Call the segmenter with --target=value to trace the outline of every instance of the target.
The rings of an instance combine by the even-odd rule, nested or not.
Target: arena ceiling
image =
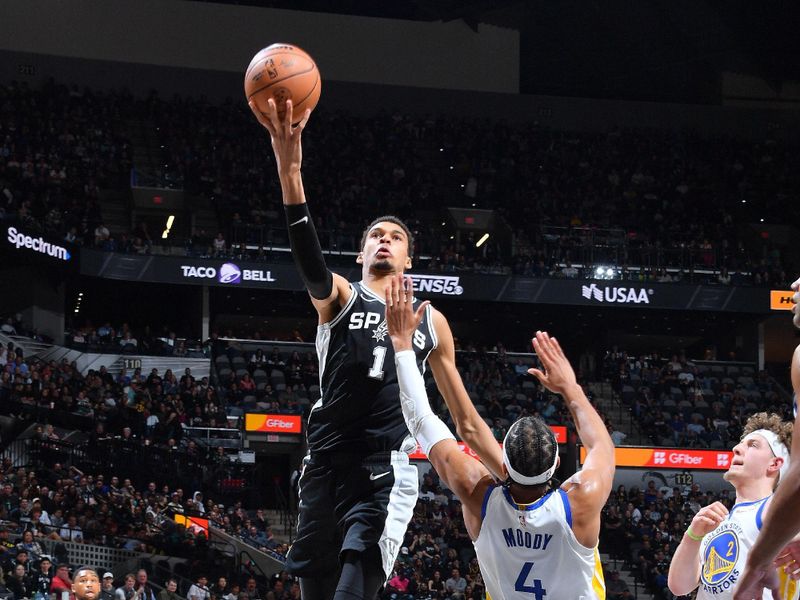
[[[796,24],[800,22],[800,4],[788,1],[754,2],[747,0],[653,0],[639,3],[626,0],[494,0],[410,0],[378,3],[373,0],[345,0],[335,3],[319,0],[215,0],[224,3],[254,5],[275,8],[424,21],[463,21],[474,29],[480,22],[516,29],[521,33],[521,89],[522,93],[688,102],[718,103],[721,95],[721,73],[728,71],[760,76],[778,90],[784,81],[800,79],[800,37],[796,33]]]

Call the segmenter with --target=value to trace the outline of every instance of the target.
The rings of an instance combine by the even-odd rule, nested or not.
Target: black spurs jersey
[[[393,348],[385,320],[385,301],[360,282],[350,284],[351,298],[336,317],[329,322],[318,326],[316,344],[319,360],[321,397],[312,408],[308,421],[307,432],[309,451],[313,453],[335,452],[362,455],[395,450],[413,451],[414,443],[402,417]],[[412,344],[420,371],[425,372],[427,358],[437,344],[430,305],[421,323],[414,335]],[[414,309],[418,307],[420,301],[414,298]]]

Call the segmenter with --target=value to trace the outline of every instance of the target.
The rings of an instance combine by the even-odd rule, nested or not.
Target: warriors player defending
[[[584,469],[559,488],[552,489],[550,483],[558,465],[558,446],[554,434],[542,420],[532,417],[521,418],[510,427],[503,444],[502,458],[505,483],[498,486],[483,464],[461,452],[448,428],[430,409],[422,376],[416,366],[413,336],[425,318],[426,302],[415,306],[410,280],[397,276],[386,290],[386,320],[394,349],[402,410],[406,422],[437,472],[462,503],[464,520],[477,554],[488,597],[493,599],[556,600],[605,599],[605,587],[597,549],[601,511],[611,490],[614,472],[614,446],[603,423],[576,382],[573,370],[556,340],[538,331],[533,343],[544,370],[530,369],[548,390],[562,395],[573,417],[581,440],[588,452]]]
[[[791,455],[792,464],[783,482],[771,502],[769,518],[765,520],[762,530],[748,557],[747,566],[734,596],[734,600],[749,600],[762,597],[762,588],[767,587],[777,594],[776,598],[791,597],[790,592],[797,589],[800,576],[800,541],[791,539],[800,532],[800,435],[793,436]],[[800,396],[800,345],[793,352],[791,367],[791,377],[794,394],[794,428],[800,427],[797,409],[797,401]],[[793,320],[796,327],[800,328],[800,278],[793,285]],[[783,568],[783,575],[779,576],[774,567]]]
[[[763,522],[770,517],[772,495],[779,482],[785,478],[789,469],[789,447],[791,443],[792,424],[781,420],[780,415],[757,413],[749,418],[745,426],[742,440],[733,449],[733,456],[730,467],[723,478],[732,484],[736,492],[736,503],[730,511],[720,502],[715,502],[701,509],[694,517],[672,559],[668,577],[668,588],[676,595],[686,595],[699,586],[697,596],[699,600],[727,600],[733,598],[750,551],[759,535]],[[772,599],[770,591],[755,598]]]
[[[373,599],[390,574],[419,493],[417,469],[409,463],[407,453],[416,448],[401,414],[395,361],[384,318],[384,288],[391,277],[411,267],[413,240],[408,227],[396,217],[379,217],[365,230],[357,262],[362,265],[362,281],[353,284],[328,270],[305,198],[301,173],[301,136],[310,112],[293,128],[291,103],[287,101],[284,119],[279,118],[274,100],[269,100],[267,113],[262,114],[250,104],[260,123],[269,131],[281,185],[293,257],[319,316],[316,344],[320,363],[321,399],[312,407],[307,427],[308,454],[299,483],[299,514],[297,536],[287,556],[287,571],[300,576],[303,600]],[[502,466],[497,443],[469,399],[456,368],[453,337],[444,315],[426,305],[412,338],[413,367],[420,377],[427,361],[463,439],[484,456],[489,468],[498,474]]]

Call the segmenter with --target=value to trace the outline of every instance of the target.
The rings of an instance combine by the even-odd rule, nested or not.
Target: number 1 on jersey
[[[374,359],[373,364],[368,373],[368,377],[382,380],[384,375],[383,367],[387,350],[387,348],[382,346],[376,346],[373,351]]]
[[[526,582],[534,565],[534,562],[525,562],[515,583],[515,591],[535,594],[535,600],[543,600],[546,595],[546,590],[542,586],[542,581],[539,579],[533,579],[533,585],[526,585]]]

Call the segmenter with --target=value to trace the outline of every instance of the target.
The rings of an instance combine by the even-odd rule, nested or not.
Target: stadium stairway
[[[274,536],[277,541],[281,543],[291,543],[297,519],[293,516],[288,516],[280,510],[266,509],[265,515],[269,523]]]
[[[250,564],[255,567],[267,577],[271,576],[284,570],[285,566],[284,562],[276,555],[265,553],[240,539],[232,536],[213,526],[209,526],[210,541],[221,551],[240,560],[242,564]]]
[[[597,407],[602,414],[608,417],[613,426],[626,434],[624,445],[649,445],[653,442],[641,432],[629,408],[623,405],[620,399],[609,382],[592,382],[587,387],[594,395]]]
[[[633,598],[637,600],[655,600],[656,596],[652,595],[644,588],[642,584],[636,581],[636,578],[632,572],[624,568],[622,563],[613,559],[607,554],[601,552],[600,558],[604,568],[604,576],[607,581],[612,570],[617,570],[620,575],[620,579],[626,583]]]

